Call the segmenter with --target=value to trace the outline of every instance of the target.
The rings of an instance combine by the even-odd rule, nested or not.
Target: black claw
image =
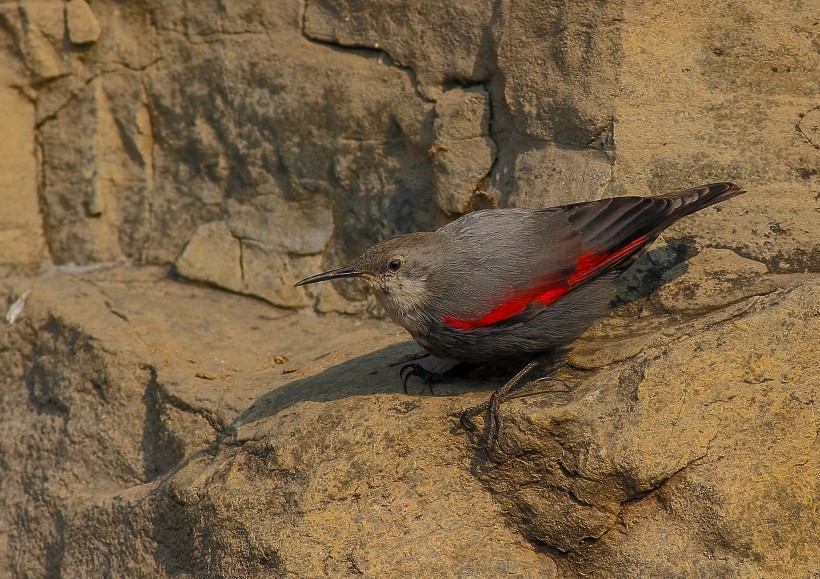
[[[569,392],[571,389],[568,383],[562,379],[556,377],[548,376],[538,378],[530,382],[527,386],[537,384],[543,382],[554,382],[559,384],[563,387],[566,392]]]
[[[442,372],[437,372],[429,370],[417,363],[410,363],[403,366],[400,370],[404,393],[409,395],[408,386],[409,379],[414,376],[427,380],[426,386],[431,395],[435,395],[434,387],[434,383],[443,381],[448,378],[459,376],[472,367],[468,364],[464,363],[460,363],[446,371]]]
[[[433,393],[433,379],[438,376],[417,363],[408,363],[400,369],[400,376],[402,380],[403,389],[405,394],[409,394],[408,385],[409,379],[414,376],[427,380],[427,387],[432,395]],[[407,372],[405,376],[405,371]]]
[[[486,443],[485,450],[488,459],[495,464],[501,464],[503,456],[511,454],[501,440],[502,422],[500,407],[506,401],[514,398],[532,395],[537,392],[526,392],[534,385],[544,382],[554,382],[560,384],[564,390],[569,391],[571,387],[563,380],[549,376],[537,379],[530,382],[522,382],[523,377],[535,366],[535,361],[531,362],[503,386],[496,391],[486,403],[463,410],[458,416],[460,424],[467,432],[474,433],[479,429],[472,419],[473,417],[485,412]]]
[[[414,376],[421,367],[420,365],[414,363],[410,363],[403,366],[400,370],[400,377],[402,380],[402,384],[403,390],[405,394],[409,394],[408,387],[408,382],[411,377]],[[407,372],[405,376],[405,371]]]
[[[461,426],[467,431],[473,433],[477,431],[477,427],[471,418],[486,411],[490,403],[486,402],[479,405],[465,409],[460,413],[458,415]]]
[[[399,374],[400,372],[400,376],[406,391],[406,381],[409,376],[412,375],[412,367],[411,369],[412,364],[408,364],[401,367]],[[404,372],[409,369],[410,371],[407,377],[404,376]]]

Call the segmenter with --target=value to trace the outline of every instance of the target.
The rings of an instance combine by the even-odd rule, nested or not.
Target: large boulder
[[[485,399],[504,376],[477,374],[439,387],[436,395],[402,392],[397,368],[419,351],[401,330],[387,322],[286,312],[257,301],[164,279],[160,270],[150,268],[11,279],[1,285],[6,296],[32,292],[13,325],[0,326],[0,462],[3,466],[0,566],[8,575],[89,576],[103,571],[121,576],[338,576],[349,572],[373,576],[628,576],[640,572],[661,576],[810,576],[820,565],[818,495],[817,411],[820,335],[820,284],[813,278],[692,320],[666,314],[631,317],[627,309],[599,324],[577,344],[562,375],[571,388],[511,401],[502,408],[501,442],[508,453],[498,466],[486,461],[475,440],[458,428],[453,413]]]

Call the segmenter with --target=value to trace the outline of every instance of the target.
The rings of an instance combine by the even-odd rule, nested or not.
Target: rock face
[[[17,321],[0,328],[0,575],[21,576],[527,576],[813,577],[820,573],[818,373],[820,290],[818,19],[812,3],[627,1],[599,2],[470,1],[370,2],[343,0],[226,1],[209,7],[182,2],[47,1],[0,4],[0,288],[7,307],[32,290]],[[500,206],[541,207],[614,195],[656,193],[716,180],[735,180],[750,193],[679,222],[623,279],[619,309],[576,344],[562,375],[573,388],[506,404],[502,437],[510,457],[497,468],[484,462],[475,442],[454,426],[450,413],[484,400],[505,376],[474,376],[443,385],[434,397],[401,393],[396,367],[418,351],[395,326],[373,319],[373,302],[356,281],[293,289],[299,277],[348,263],[370,244],[397,233],[432,228],[473,209]],[[230,291],[179,283],[177,275]]]
[[[489,135],[489,104],[487,92],[479,88],[465,89],[452,89],[437,99],[435,128],[436,140],[432,150],[434,173],[434,202],[446,215],[460,215],[468,212],[482,202],[491,199],[483,189],[498,150]],[[498,206],[493,198],[491,205]]]
[[[99,24],[90,6],[83,0],[69,0],[66,6],[66,25],[68,32],[70,41],[74,44],[79,46],[91,44],[95,43],[100,37],[101,31]]]
[[[365,294],[355,283],[296,293],[277,277],[347,263],[374,242],[399,232],[430,228],[471,209],[498,205],[545,206],[617,194],[659,192],[719,179],[739,180],[750,192],[742,205],[722,208],[724,222],[700,216],[677,226],[669,236],[730,250],[780,273],[820,270],[819,235],[815,226],[818,155],[816,121],[816,15],[801,3],[784,12],[765,4],[655,3],[650,9],[639,2],[480,2],[365,3],[342,1],[229,2],[217,9],[190,10],[183,1],[139,4],[73,1],[8,4],[0,8],[3,31],[3,86],[11,87],[4,101],[12,137],[6,146],[16,154],[22,189],[10,186],[8,208],[19,198],[37,199],[43,228],[26,226],[37,215],[27,206],[3,216],[0,233],[42,237],[13,262],[38,265],[46,248],[54,263],[88,263],[126,259],[146,265],[179,261],[180,274],[266,299],[275,305],[345,311],[361,309]],[[235,242],[206,234],[219,224],[227,226]],[[224,267],[241,272],[239,282],[224,274]]]
[[[525,535],[567,552],[570,569],[589,576],[631,576],[638,569],[652,569],[655,576],[808,576],[817,571],[820,553],[810,538],[820,529],[819,507],[805,500],[820,493],[817,427],[818,361],[817,357],[820,287],[817,282],[747,300],[696,322],[674,327],[674,334],[647,338],[640,354],[626,362],[604,367],[579,388],[531,404],[510,406],[506,444],[514,455],[521,457],[484,476],[504,506],[520,515]]]
[[[389,323],[279,311],[257,301],[163,279],[163,271],[149,268],[6,280],[1,288],[6,296],[32,290],[21,317],[1,329],[0,461],[3,465],[0,560],[7,575],[90,576],[103,568],[118,576],[389,576],[635,576],[732,576],[809,577],[818,570],[820,455],[817,451],[820,326],[820,283],[814,278],[687,322],[668,316],[610,318],[579,343],[569,360],[578,370],[562,375],[574,388],[509,403],[503,410],[503,440],[509,459],[495,468],[456,425],[452,413],[484,399],[500,378],[469,378],[440,388],[435,396],[402,393],[396,366],[418,350],[397,327]]]

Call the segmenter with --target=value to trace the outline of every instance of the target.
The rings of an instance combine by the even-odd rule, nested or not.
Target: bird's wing
[[[453,256],[446,270],[450,283],[437,284],[451,294],[443,302],[452,305],[440,320],[453,328],[468,331],[483,327],[520,323],[529,319],[576,288],[606,272],[624,270],[667,227],[678,218],[740,193],[740,189],[729,183],[720,183],[656,197],[621,197],[581,203],[543,210],[490,210],[468,215],[440,230],[450,236]]]
[[[499,323],[522,312],[531,302],[548,301],[550,291],[561,292],[565,281],[575,268],[575,255],[580,252],[581,240],[562,214],[555,211],[532,211],[519,209],[481,211],[469,214],[439,231],[448,235],[447,253],[441,278],[430,285],[440,290],[438,302],[444,305],[441,321],[454,328],[467,330]]]

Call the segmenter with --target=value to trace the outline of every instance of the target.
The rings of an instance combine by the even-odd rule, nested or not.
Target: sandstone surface
[[[437,395],[402,392],[397,367],[419,352],[402,331],[388,322],[279,310],[259,301],[168,280],[160,268],[113,268],[84,273],[8,279],[1,286],[9,297],[31,292],[21,316],[0,333],[2,382],[0,456],[3,466],[0,558],[8,575],[88,577],[101,568],[119,576],[321,576],[362,575],[575,577],[633,575],[810,577],[820,560],[815,537],[820,532],[818,438],[820,284],[814,277],[695,319],[660,315],[632,318],[623,311],[603,322],[578,343],[561,375],[573,388],[510,402],[504,409],[502,439],[509,456],[500,466],[491,465],[451,414],[483,400],[504,376],[470,376],[438,388]]]
[[[816,577],[820,572],[819,370],[820,334],[820,16],[812,2],[450,0],[390,1],[316,0],[127,3],[111,0],[18,0],[0,5],[0,303],[16,312],[0,329],[0,575],[36,577],[338,577],[347,575],[441,577]],[[486,398],[507,377],[501,369],[446,382],[433,395],[401,391],[397,368],[420,352],[354,281],[294,289],[299,277],[348,263],[370,244],[397,233],[434,228],[472,209],[501,206],[541,207],[614,195],[658,193],[717,180],[737,180],[749,194],[675,224],[623,279],[617,310],[576,343],[559,374],[572,388],[515,400],[503,408],[506,461],[494,466],[449,415]]]

